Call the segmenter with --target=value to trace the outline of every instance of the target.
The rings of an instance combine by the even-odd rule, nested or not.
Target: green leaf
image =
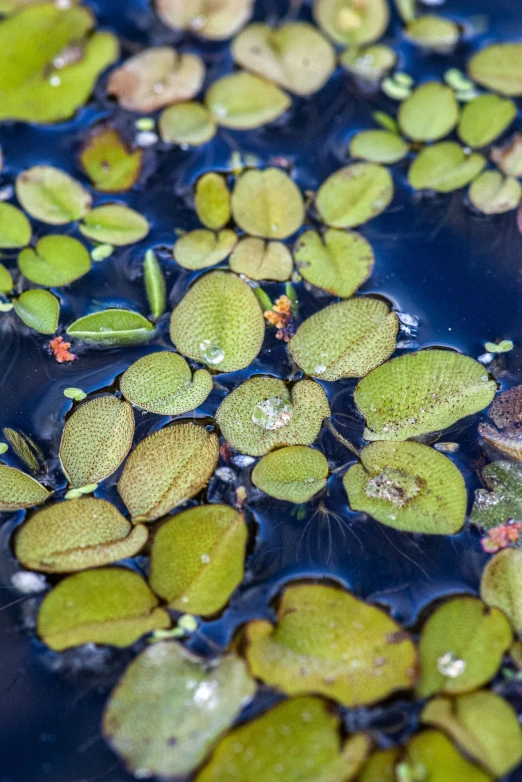
[[[211,140],[216,132],[216,124],[207,107],[197,102],[184,102],[166,108],[160,116],[159,121],[160,134],[163,141],[188,146],[199,146]]]
[[[225,177],[215,172],[208,172],[198,179],[195,190],[195,207],[199,220],[208,228],[212,230],[219,230],[225,226],[229,221],[231,216],[230,195]]]
[[[38,616],[37,631],[41,639],[51,648],[58,651],[88,643],[106,644],[118,647],[130,646],[143,635],[156,629],[167,628],[171,623],[169,615],[158,606],[158,600],[141,577],[134,572],[121,568],[100,568],[79,573],[66,577],[43,599]]]
[[[374,255],[370,244],[358,232],[327,229],[323,235],[316,231],[306,231],[300,236],[294,251],[296,266],[302,277],[312,284],[342,298],[349,298],[371,274],[374,262]]]
[[[145,49],[126,60],[123,65],[111,72],[107,86],[108,95],[115,95],[121,108],[131,111],[149,113],[171,104],[190,100],[201,90],[205,76],[205,67],[201,58],[194,54],[178,53],[174,48],[167,46],[158,46]]]
[[[397,133],[386,130],[368,130],[357,133],[351,140],[349,149],[350,155],[354,158],[360,158],[370,162],[389,164],[394,163],[402,159],[408,154],[409,146]]]
[[[293,268],[292,255],[287,247],[279,241],[265,241],[261,239],[252,237],[246,237],[235,246],[229,261],[231,270],[238,274],[242,274],[253,280],[266,280],[285,281],[290,279]]]
[[[172,425],[155,432],[137,445],[128,459],[118,484],[118,490],[134,521],[154,521],[197,494],[208,482],[217,464],[218,458],[218,439],[216,434],[208,432],[204,427],[189,423]]]
[[[348,45],[361,44],[372,42],[380,38],[385,31],[389,20],[389,10],[387,0],[368,0],[363,4],[355,0],[317,0],[313,6],[313,14],[316,22],[336,43]]]
[[[428,82],[416,88],[410,97],[401,104],[398,115],[398,121],[402,132],[414,141],[432,141],[437,140],[449,134],[456,125],[459,117],[459,108],[453,90],[438,82]]]
[[[57,329],[60,312],[60,304],[57,298],[47,291],[38,289],[25,291],[20,297],[14,301],[14,308],[16,313],[26,325],[40,333],[47,334],[53,334]]]
[[[50,496],[50,492],[33,478],[17,469],[0,464],[0,511],[11,511],[30,507],[44,503]]]
[[[495,777],[502,777],[514,768],[522,759],[522,730],[515,711],[509,703],[494,692],[480,691],[451,699],[446,697],[438,698],[428,703],[422,712],[421,717],[422,722],[440,729],[447,734],[472,758]]]
[[[297,186],[285,172],[276,168],[268,168],[264,170],[248,170],[237,179],[232,196],[232,214],[237,225],[247,233],[266,239],[283,239],[295,233],[302,226],[305,216],[303,198]]]
[[[3,433],[19,459],[34,473],[39,472],[45,465],[45,459],[40,449],[32,439],[27,434],[22,431],[18,431],[8,427],[4,427]]]
[[[354,779],[369,750],[370,738],[365,734],[357,734],[347,739],[339,739],[339,717],[330,711],[327,704],[321,699],[313,696],[293,698],[278,704],[255,719],[236,728],[221,741],[208,763],[196,777],[196,782],[270,782],[279,777],[286,782],[300,782],[311,779],[315,782],[348,782]]]
[[[67,420],[62,435],[60,447],[60,457],[62,468],[73,489],[92,483],[98,483],[113,473],[124,460],[131,447],[135,428],[133,411],[131,405],[111,395],[106,394],[89,400],[78,407]]]
[[[479,688],[493,678],[501,664],[503,655],[509,648],[513,640],[510,626],[504,614],[495,608],[491,609],[476,597],[465,596],[451,599],[439,606],[424,624],[420,635],[419,648],[422,675],[417,690],[419,697],[426,697],[438,692],[463,693]]]
[[[506,144],[499,148],[492,148],[490,155],[491,159],[506,175],[516,177],[522,176],[522,134],[515,133],[512,137]]]
[[[23,209],[36,219],[52,225],[62,225],[80,219],[88,213],[92,202],[92,198],[89,192],[78,182],[65,172],[51,166],[43,165],[37,165],[19,174],[16,180],[16,195]]]
[[[245,554],[248,532],[243,515],[225,505],[210,504],[192,508],[179,514],[162,526],[155,536],[151,553],[150,583],[155,592],[167,602],[170,608],[208,617],[224,608],[233,592],[243,579]]]
[[[486,407],[492,400],[496,390],[496,383],[489,379],[484,367],[473,359],[449,350],[424,350],[396,358],[375,369],[358,383],[354,396],[357,407],[366,419],[367,427],[363,436],[368,440],[402,440],[447,428],[457,421]]]
[[[354,227],[370,220],[385,210],[392,201],[394,191],[392,178],[387,169],[377,164],[371,163],[356,163],[340,169],[330,176],[320,187],[316,199],[316,204],[321,220],[328,225],[337,228],[345,228]]]
[[[400,756],[400,751],[398,747],[393,747],[388,749],[378,751],[371,755],[359,779],[359,782],[397,782],[397,777],[395,772],[396,766]]]
[[[119,57],[117,38],[107,32],[91,32],[95,22],[91,12],[82,6],[59,9],[55,3],[47,2],[30,6],[0,24],[0,120],[8,119],[44,123],[56,122],[67,119],[86,102],[100,73]]]
[[[378,82],[395,66],[397,59],[397,55],[395,51],[388,46],[381,44],[377,44],[361,48],[354,46],[347,48],[340,54],[340,64],[356,77],[372,83]]]
[[[153,644],[132,661],[110,697],[103,718],[103,734],[115,752],[124,760],[127,767],[138,778],[146,772],[155,777],[168,778],[184,776],[200,764],[222,733],[228,730],[241,710],[254,697],[255,685],[242,661],[233,655],[227,655],[211,665],[186,651],[177,642],[164,642]]]
[[[14,286],[14,282],[10,272],[4,265],[0,263],[0,294],[6,294],[11,292]]]
[[[216,124],[230,128],[242,130],[257,128],[267,124],[278,118],[290,107],[291,103],[289,96],[272,83],[246,71],[239,71],[223,77],[212,83],[205,96],[205,102]]]
[[[458,127],[458,134],[463,143],[473,148],[483,147],[491,143],[506,130],[515,118],[517,113],[517,108],[513,101],[491,94],[484,94],[467,103],[463,108]]]
[[[405,31],[406,36],[414,43],[422,47],[444,53],[449,52],[454,48],[459,41],[460,35],[460,31],[458,25],[448,19],[435,15],[428,14],[412,20],[407,25]]]
[[[84,391],[79,388],[75,387],[69,387],[65,388],[63,392],[65,397],[72,399],[76,401],[83,401],[87,395]]]
[[[147,541],[148,531],[144,525],[132,526],[111,503],[101,499],[87,497],[53,504],[34,514],[17,532],[15,539],[15,555],[24,567],[34,570],[56,573],[79,571],[108,564],[137,554]]]
[[[353,465],[344,476],[343,481],[352,510],[364,511],[384,524],[404,531],[431,534],[450,534],[458,532],[463,526],[466,514],[467,498],[465,482],[457,467],[447,457],[435,450],[416,442],[387,443],[382,441],[369,444],[360,454],[361,463]]]
[[[310,95],[322,88],[335,69],[335,53],[333,48],[317,30],[314,26],[306,22],[299,21],[284,23],[277,29],[261,23],[251,24],[236,37],[232,45],[232,53],[235,61],[242,67],[298,95]]]
[[[502,94],[510,96],[517,96],[522,95],[522,43],[495,43],[486,47],[471,58],[468,64],[468,72],[472,79],[486,87]]]
[[[155,0],[155,5],[157,12],[164,23],[173,29],[190,31],[204,38],[212,40],[224,40],[231,37],[243,27],[252,15],[254,0],[222,0],[217,4],[209,4],[202,0],[194,0],[188,4],[182,0]]]
[[[512,177],[504,177],[497,171],[488,170],[483,172],[471,185],[469,191],[469,198],[472,204],[484,214],[500,214],[517,208],[522,198],[522,188],[518,180]]]
[[[144,276],[145,288],[150,311],[152,317],[155,321],[165,312],[167,295],[166,290],[166,281],[160,264],[153,250],[149,249],[145,254],[144,265]]]
[[[487,605],[502,610],[511,623],[519,638],[522,638],[522,549],[506,548],[493,556],[488,563],[482,575],[480,590],[481,597]]]
[[[248,623],[245,629],[246,645],[245,653],[252,674],[267,684],[291,695],[311,692],[324,695],[348,707],[370,704],[385,698],[395,691],[410,688],[415,684],[417,659],[415,647],[409,635],[379,608],[362,602],[349,593],[333,587],[307,583],[287,587],[280,601],[276,626],[265,620],[255,620]]]
[[[237,236],[233,230],[225,229],[216,233],[207,229],[195,229],[183,235],[176,241],[173,252],[174,258],[179,265],[188,270],[199,270],[213,266],[225,260],[231,253],[237,242]]]
[[[96,189],[103,192],[117,192],[130,190],[138,179],[142,168],[143,152],[142,148],[132,152],[118,131],[106,125],[100,125],[88,137],[80,153],[79,160],[82,167]]]
[[[132,364],[123,375],[120,382],[121,391],[124,397],[133,404],[148,411],[164,415],[178,415],[194,410],[202,404],[211,392],[213,383],[211,374],[205,370],[198,370],[193,373],[182,355],[166,350],[143,356]]]
[[[325,486],[329,470],[327,461],[324,455],[319,451],[306,446],[297,445],[278,449],[264,456],[256,465],[252,473],[253,484],[270,496],[280,500],[284,500],[296,504],[305,503]]]
[[[170,336],[177,349],[186,356],[205,363],[213,369],[223,372],[232,372],[246,367],[255,359],[261,348],[265,330],[263,314],[256,297],[251,288],[235,274],[219,271],[214,271],[198,279],[173,311],[170,326]]]
[[[216,421],[228,443],[240,451],[255,456],[262,456],[274,448],[287,445],[311,445],[318,436],[324,418],[329,417],[330,411],[326,396],[321,386],[313,381],[305,380],[295,383],[290,390],[282,380],[261,376],[254,376],[240,385],[224,399],[216,413]]]
[[[293,357],[299,367],[308,374],[331,381],[346,377],[362,377],[384,361],[394,352],[398,327],[398,318],[383,301],[367,297],[362,297],[332,304],[317,312],[303,322],[290,342],[289,347]]]
[[[107,204],[91,210],[79,225],[79,230],[84,236],[101,243],[107,243],[118,246],[122,246],[135,243],[146,237],[150,229],[149,223],[144,216],[125,206],[117,204]]]
[[[431,782],[448,782],[452,780],[460,782],[492,782],[490,777],[459,754],[445,735],[437,730],[424,731],[410,739],[406,749],[409,768],[419,769],[419,773]]]
[[[110,308],[85,316],[77,320],[68,327],[67,334],[75,338],[80,339],[90,344],[105,346],[137,344],[149,340],[154,334],[154,325],[140,314],[125,309]]]
[[[85,247],[77,240],[71,237],[52,234],[45,236],[38,241],[35,248],[26,248],[21,251],[18,257],[18,264],[22,275],[34,283],[47,287],[58,287],[67,285],[88,273],[91,267],[91,259]]]
[[[475,153],[467,154],[459,144],[449,141],[424,148],[412,164],[408,172],[408,180],[410,185],[417,190],[429,189],[444,193],[451,192],[467,185],[482,171],[486,164],[486,160],[481,154]]]
[[[5,202],[0,202],[0,249],[11,249],[23,247],[30,243],[32,233],[32,229],[29,221],[22,211],[13,205]]]

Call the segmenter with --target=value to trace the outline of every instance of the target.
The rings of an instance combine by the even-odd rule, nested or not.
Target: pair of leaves
[[[85,247],[77,240],[71,237],[56,235],[48,235],[39,240],[35,248],[26,248],[19,254],[18,262],[21,273],[32,282],[47,287],[58,287],[67,285],[88,273],[91,267],[91,259]]]
[[[394,190],[392,178],[388,170],[382,166],[374,163],[357,163],[342,168],[331,175],[320,187],[316,197],[316,204],[321,220],[329,226],[336,228],[348,228],[363,224],[383,212],[392,201]]]
[[[173,254],[175,260],[182,267],[189,270],[199,270],[213,266],[225,260],[233,250],[237,242],[237,237],[234,231],[228,229],[222,230],[217,233],[207,229],[196,229],[181,236],[174,245]]]
[[[522,550],[510,548],[506,548],[493,556],[483,572],[480,588],[481,597],[488,606],[493,606],[493,610],[500,609],[509,619],[513,628],[519,637],[522,637]]]
[[[281,241],[267,241],[253,237],[245,237],[235,247],[229,261],[231,270],[238,274],[242,274],[255,281],[266,280],[285,281],[291,278],[293,267],[293,261],[291,252]]]
[[[477,489],[470,520],[483,529],[490,529],[496,526],[505,524],[511,519],[522,520],[522,465],[513,462],[503,461],[498,461],[484,467],[482,471],[482,477],[487,489]]]
[[[486,160],[481,154],[473,152],[467,154],[461,146],[455,142],[449,141],[432,145],[423,149],[412,164],[408,172],[408,182],[415,190],[432,190],[445,193],[458,189],[468,184],[480,174],[486,164]]]
[[[503,177],[499,171],[484,171],[471,185],[469,191],[469,198],[472,204],[480,211],[485,214],[500,214],[517,208],[522,198],[522,187],[515,177]]]
[[[131,151],[117,130],[108,126],[103,125],[96,128],[89,136],[81,151],[79,159],[82,167],[89,177],[93,185],[97,190],[108,193],[129,190],[136,182],[141,172],[143,157],[143,150],[139,149]]]

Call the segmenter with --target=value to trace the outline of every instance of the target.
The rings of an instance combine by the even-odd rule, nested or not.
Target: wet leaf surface
[[[190,31],[210,40],[223,40],[231,37],[243,27],[249,19],[252,13],[254,0],[224,0],[218,3],[207,0],[195,0],[189,4],[182,0],[156,0],[155,5],[157,12],[164,23],[175,30],[183,30]]]
[[[85,236],[95,241],[120,246],[132,244],[141,240],[148,234],[150,227],[146,218],[128,207],[117,204],[107,204],[91,210],[79,225],[80,232]]]
[[[423,149],[411,166],[408,173],[408,181],[415,190],[433,190],[443,193],[447,193],[465,186],[481,173],[486,164],[486,160],[481,154],[475,153],[467,154],[459,144],[450,141],[440,143]]]
[[[67,334],[90,344],[105,346],[136,344],[149,340],[154,334],[154,325],[138,313],[123,309],[109,308],[105,310],[87,315],[77,320],[67,328]]]
[[[155,536],[151,554],[150,583],[155,592],[167,602],[170,608],[204,616],[211,615],[224,608],[233,592],[243,579],[247,529],[243,515],[227,505],[211,504],[192,508],[179,514],[162,526]]]
[[[396,133],[385,130],[368,130],[357,133],[350,142],[349,152],[353,158],[360,158],[369,162],[389,164],[396,162],[402,159],[407,155],[409,148],[408,144]]]
[[[466,104],[462,111],[458,127],[458,135],[464,144],[473,148],[479,148],[490,144],[507,129],[516,117],[517,109],[513,101],[491,94],[486,94],[478,97]]]
[[[15,468],[0,464],[0,511],[10,511],[42,504],[49,498],[50,492],[43,486],[30,476]]]
[[[481,770],[467,760],[454,748],[449,740],[443,733],[433,730],[429,730],[421,733],[410,740],[407,746],[407,756],[409,767],[419,768],[419,773],[424,775],[432,782],[446,782],[446,780],[454,779],[460,782],[489,782],[491,778]]]
[[[81,151],[79,159],[81,165],[96,189],[103,192],[119,192],[131,189],[138,179],[141,172],[143,157],[143,150],[139,149],[132,152],[117,130],[108,126],[100,126],[89,136]]]
[[[316,204],[321,220],[327,225],[337,228],[345,228],[354,227],[364,223],[375,217],[386,209],[392,200],[394,191],[392,178],[387,169],[377,164],[371,163],[356,163],[340,169],[330,176],[321,186],[317,194]]]
[[[132,571],[121,568],[101,568],[94,570],[89,570],[66,577],[46,596],[40,607],[37,629],[39,637],[52,649],[58,651],[88,643],[107,644],[119,647],[129,646],[143,635],[157,629],[169,627],[171,622],[167,612],[158,607],[158,600],[141,577]]]
[[[237,225],[247,233],[266,239],[284,239],[295,233],[302,225],[305,217],[303,200],[299,189],[286,173],[277,168],[268,168],[263,171],[251,170],[242,174],[236,183],[232,196],[232,214]]]
[[[166,306],[167,295],[165,278],[160,264],[153,250],[149,249],[145,254],[144,263],[144,280],[146,293],[151,315],[154,320],[158,319],[165,312]]]
[[[53,334],[57,329],[60,312],[60,304],[57,298],[48,291],[37,289],[24,291],[13,303],[15,312],[26,325],[40,333],[47,334]]]
[[[216,435],[207,431],[204,427],[190,423],[177,423],[153,433],[140,443],[132,452],[128,459],[118,484],[118,490],[135,523],[139,521],[154,521],[197,494],[208,482],[217,464],[218,456],[218,440]]]
[[[225,260],[233,250],[237,242],[237,236],[234,231],[227,229],[222,230],[217,233],[207,229],[196,229],[185,234],[178,239],[173,250],[174,259],[182,267],[189,270],[199,270],[213,266]]]
[[[387,0],[368,0],[362,4],[356,0],[318,0],[314,3],[313,10],[314,18],[317,23],[336,43],[350,45],[367,43],[377,40],[385,32],[389,19],[389,10]]]
[[[486,604],[502,610],[509,619],[514,630],[520,638],[522,633],[522,550],[507,548],[494,555],[483,571],[480,588],[480,594]]]
[[[208,228],[216,231],[222,228],[229,222],[231,215],[230,196],[226,180],[223,175],[213,172],[208,172],[198,179],[195,190],[195,207],[199,220]]]
[[[244,71],[240,71],[223,77],[212,84],[206,94],[205,101],[215,123],[224,127],[242,130],[257,128],[272,122],[283,114],[291,106],[291,101],[288,95],[272,83],[253,74]]]
[[[475,498],[470,519],[474,523],[484,529],[489,529],[499,525],[507,523],[510,519],[522,520],[522,465],[506,461],[497,461],[484,467],[482,471],[482,478],[487,488],[480,488],[475,491]]]
[[[20,173],[16,180],[16,195],[23,209],[31,216],[43,222],[54,225],[62,225],[79,219],[85,216],[89,211],[92,201],[91,195],[82,185],[65,172],[51,166],[37,165]]]
[[[484,171],[471,185],[469,191],[469,197],[472,204],[484,214],[500,214],[517,208],[522,198],[522,188],[518,180],[512,177],[505,178],[497,171]]]
[[[376,44],[362,48],[354,47],[348,47],[340,54],[340,64],[355,76],[367,82],[374,83],[379,82],[394,66],[397,60],[397,56],[394,50],[383,44]]]
[[[184,358],[178,354],[170,351],[160,351],[143,357],[131,365],[122,376],[120,386],[123,396],[134,405],[148,411],[166,415],[178,415],[195,409],[201,405],[212,391],[212,376],[205,370],[198,370],[193,373]]]
[[[21,273],[32,282],[47,287],[58,287],[67,285],[88,273],[91,267],[91,259],[85,247],[77,240],[69,236],[53,235],[48,235],[39,240],[34,248],[26,248],[18,255],[18,263]]]
[[[235,247],[229,261],[230,267],[235,273],[244,275],[253,280],[266,280],[285,281],[290,279],[293,268],[293,261],[291,252],[283,243],[276,241],[265,241],[261,239],[252,237],[245,237]]]
[[[371,274],[374,262],[374,255],[370,244],[358,232],[327,229],[324,234],[314,231],[307,231],[301,235],[294,250],[294,256],[297,268],[302,277],[312,284],[342,298],[349,298]]]
[[[278,449],[264,456],[256,465],[252,473],[252,480],[254,485],[271,497],[296,504],[305,503],[325,486],[329,470],[326,458],[320,451],[304,446],[292,446]]]
[[[211,140],[216,132],[216,124],[208,108],[202,104],[195,102],[182,102],[169,107],[162,112],[159,121],[159,130],[163,141],[182,145],[199,146]]]
[[[32,234],[32,229],[29,221],[22,211],[12,204],[0,202],[0,249],[12,249],[24,247],[30,242]]]
[[[403,440],[426,433],[444,429],[457,421],[486,407],[493,398],[497,386],[478,362],[470,358],[449,350],[424,350],[396,358],[375,369],[360,381],[355,391],[355,403],[366,419],[365,440]]]
[[[209,664],[190,654],[175,642],[155,643],[140,654],[130,665],[111,696],[103,718],[103,733],[113,748],[124,760],[130,771],[139,778],[145,774],[170,778],[188,773],[200,764],[222,733],[230,727],[244,705],[248,703],[254,694],[255,686],[242,661],[231,655],[223,657],[218,664]]]
[[[473,56],[468,64],[468,70],[470,77],[483,86],[505,95],[512,96],[522,95],[522,43],[496,43],[488,46]]]

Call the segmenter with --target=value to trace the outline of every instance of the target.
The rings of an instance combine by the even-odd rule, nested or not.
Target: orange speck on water
[[[58,363],[62,363],[74,361],[77,357],[77,356],[70,352],[68,348],[72,347],[70,342],[65,342],[61,336],[58,336],[49,341],[49,346],[55,359]]]

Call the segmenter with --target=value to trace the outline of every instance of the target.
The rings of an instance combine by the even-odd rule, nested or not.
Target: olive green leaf
[[[155,321],[165,312],[167,295],[166,290],[166,281],[160,264],[153,250],[149,249],[145,254],[144,265],[144,280],[146,293],[151,315]]]
[[[229,264],[231,269],[238,274],[242,274],[253,280],[266,280],[285,281],[290,279],[293,268],[292,254],[285,245],[277,241],[265,241],[261,239],[252,237],[245,237],[235,247],[230,258]]]
[[[176,353],[166,350],[144,356],[131,365],[122,376],[120,386],[123,396],[134,405],[146,410],[164,415],[178,415],[195,409],[201,405],[212,391],[212,377],[208,371],[201,369],[193,373],[184,358]]]
[[[125,206],[117,204],[107,204],[91,210],[79,225],[80,232],[85,236],[95,241],[120,246],[132,244],[141,240],[148,234],[150,227],[147,219],[137,212]]]
[[[396,133],[385,130],[367,130],[358,133],[352,138],[349,148],[350,154],[353,158],[360,158],[369,162],[389,164],[396,162],[404,158],[408,154],[409,148],[408,144]]]
[[[248,170],[237,179],[232,196],[232,214],[237,225],[247,233],[266,239],[283,239],[295,233],[302,226],[305,216],[303,198],[298,188],[289,176],[280,169],[268,168],[264,170]]]
[[[371,740],[367,734],[356,734],[346,739],[340,739],[339,717],[330,711],[327,704],[321,698],[310,696],[301,696],[284,701],[255,719],[236,728],[221,741],[208,763],[196,777],[196,782],[271,782],[278,777],[288,782],[299,782],[306,779],[316,782],[349,782],[355,778],[369,751]]]
[[[0,23],[0,120],[9,119],[45,123],[55,122],[69,118],[87,100],[100,73],[118,58],[118,43],[116,38],[108,32],[91,32],[95,22],[90,10],[80,6],[61,9],[54,3],[47,2],[30,6]]]
[[[205,77],[205,66],[200,57],[193,54],[178,53],[173,47],[159,46],[145,49],[127,60],[110,74],[107,87],[108,94],[116,96],[120,106],[127,110],[141,112],[151,112],[173,103],[190,100],[200,91]]]
[[[423,626],[420,637],[419,648],[422,675],[416,691],[421,698],[438,692],[459,693],[471,691],[480,687],[494,676],[501,664],[503,655],[512,643],[512,631],[504,614],[496,608],[491,609],[476,597],[465,596],[450,599],[435,610]]]
[[[199,146],[211,140],[216,132],[216,124],[208,108],[199,102],[182,102],[166,108],[159,117],[159,129],[162,140],[166,142],[190,146]]]
[[[455,47],[459,40],[460,36],[460,31],[458,25],[448,19],[435,15],[423,15],[409,22],[405,29],[406,36],[414,43],[422,47],[441,52],[449,52]]]
[[[438,82],[428,82],[416,88],[411,95],[401,104],[398,115],[399,126],[404,134],[415,141],[434,141],[447,135],[456,126],[459,116],[459,108],[453,90]]]
[[[222,126],[235,129],[251,129],[260,127],[273,121],[282,115],[291,106],[291,101],[288,95],[272,83],[253,74],[243,71],[239,71],[223,77],[212,83],[205,96],[205,102],[215,123]]]
[[[67,334],[90,344],[105,346],[136,344],[149,340],[154,334],[154,325],[140,314],[125,309],[110,308],[85,316],[77,320],[68,327]]]
[[[177,263],[184,268],[190,270],[198,270],[214,266],[227,258],[237,243],[237,236],[234,231],[227,229],[222,230],[217,233],[207,229],[195,229],[181,236],[174,246],[173,255]]]
[[[412,164],[408,172],[408,180],[410,185],[417,190],[429,189],[444,193],[456,190],[470,183],[482,171],[486,164],[485,158],[480,154],[472,152],[468,155],[458,143],[449,141],[440,143],[424,148]]]
[[[370,704],[385,698],[395,691],[412,687],[415,683],[417,660],[415,647],[408,633],[404,632],[390,617],[377,607],[364,603],[349,593],[333,587],[315,584],[300,584],[287,587],[280,601],[276,628],[267,620],[255,620],[248,623],[245,629],[246,645],[245,653],[252,675],[290,695],[312,692],[325,695],[348,707]]]
[[[462,111],[457,131],[460,138],[464,144],[473,148],[483,147],[491,143],[507,129],[517,115],[517,108],[513,101],[491,94],[484,94],[467,103]]]
[[[53,334],[57,329],[60,312],[60,304],[57,298],[48,291],[37,289],[24,291],[13,303],[14,307],[16,313],[26,325],[40,333],[47,334]]]
[[[421,714],[421,722],[438,728],[447,734],[472,758],[495,777],[502,777],[514,768],[522,758],[522,730],[515,711],[509,703],[494,692],[481,691],[459,696],[454,699],[443,697],[437,698],[427,704]]]
[[[367,0],[363,3],[358,0],[317,0],[313,6],[313,14],[316,22],[336,43],[348,45],[361,44],[372,42],[380,38],[385,31],[389,20],[389,9],[387,0]]]
[[[132,152],[117,130],[108,126],[99,126],[89,136],[80,153],[79,160],[81,166],[90,179],[96,189],[103,192],[116,192],[129,190],[137,181],[141,172],[143,156],[143,149],[138,149]]]
[[[23,276],[36,284],[48,287],[57,287],[67,285],[88,273],[91,267],[91,259],[85,247],[77,240],[71,237],[53,234],[45,236],[38,241],[35,248],[26,248],[21,251],[18,257],[18,265]]]
[[[522,549],[507,548],[494,555],[487,565],[482,575],[480,590],[481,597],[488,606],[495,607],[491,610],[501,609],[510,621],[519,638],[522,638]]]
[[[54,225],[62,225],[80,219],[88,213],[92,202],[92,198],[89,192],[78,182],[65,172],[51,166],[43,165],[37,165],[19,174],[16,180],[16,195],[24,210],[34,218],[46,223]]]
[[[200,764],[220,735],[230,727],[241,710],[251,700],[255,690],[255,684],[249,675],[243,661],[232,655],[223,656],[218,663],[209,664],[189,653],[179,643],[163,641],[150,646],[132,661],[110,697],[103,718],[103,734],[116,753],[125,761],[127,767],[138,778],[146,772],[156,777],[167,778],[184,776]]]
[[[199,220],[208,228],[212,230],[219,230],[225,226],[229,221],[231,216],[230,195],[226,181],[224,176],[214,172],[207,172],[197,181],[195,191],[195,207]]]
[[[450,459],[433,449],[416,442],[406,442],[392,443],[382,441],[369,444],[360,454],[361,463],[353,465],[344,476],[343,481],[352,510],[364,511],[384,524],[404,531],[431,534],[450,534],[458,532],[464,524],[467,502],[465,482],[460,472]]]
[[[118,484],[118,490],[134,521],[154,521],[197,494],[208,482],[216,466],[218,458],[218,439],[216,434],[208,432],[204,427],[189,423],[171,425],[155,432],[140,443],[130,455]]]
[[[56,503],[36,513],[18,530],[15,540],[15,555],[24,567],[34,570],[57,573],[83,570],[111,563],[138,553],[147,540],[148,532],[144,525],[132,526],[111,503],[101,499],[85,498]]]
[[[251,288],[235,274],[219,271],[214,271],[198,279],[174,310],[171,317],[170,334],[173,343],[180,352],[189,357],[205,363],[213,369],[223,372],[232,372],[246,367],[255,359],[262,345],[265,330],[263,314],[257,299]]]
[[[64,389],[63,393],[66,398],[72,399],[76,401],[83,401],[87,395],[84,391],[77,387],[69,387]]]
[[[357,406],[366,419],[367,426],[364,436],[366,440],[402,440],[447,428],[460,419],[479,411],[489,404],[496,391],[496,383],[489,379],[484,367],[473,359],[449,350],[424,350],[396,358],[375,369],[358,383],[354,397]]]
[[[10,272],[3,264],[0,264],[0,293],[5,294],[10,293],[14,286],[14,282]]]
[[[191,0],[190,4],[182,0],[156,0],[155,5],[157,12],[164,23],[173,29],[190,31],[210,40],[223,40],[231,37],[243,27],[249,19],[252,13],[254,0],[220,0],[219,4],[206,0]]]
[[[252,481],[257,487],[270,496],[280,500],[285,500],[296,504],[305,503],[325,486],[329,470],[327,461],[324,455],[319,451],[306,446],[297,445],[277,449],[265,455],[255,467],[252,473]]]
[[[388,358],[395,350],[398,321],[397,317],[383,301],[367,297],[362,297],[332,304],[314,314],[303,322],[290,342],[289,347],[295,361],[307,374],[331,381],[346,377],[360,377],[368,373]]]
[[[79,406],[66,421],[62,435],[60,447],[60,457],[62,468],[72,487],[76,488],[93,483],[98,483],[113,473],[126,457],[132,444],[135,426],[132,406],[114,396],[105,394],[89,400]]]
[[[0,202],[0,249],[11,249],[24,247],[30,242],[32,234],[32,230],[30,222],[21,210],[9,203]]]
[[[144,580],[137,573],[121,568],[101,568],[77,573],[65,578],[43,599],[38,616],[37,627],[38,635],[49,647],[57,651],[87,643],[106,644],[119,647],[129,646],[145,634],[157,629],[168,628],[171,623],[168,613],[157,606],[159,602]]]
[[[428,730],[420,733],[411,738],[406,749],[406,756],[407,760],[404,766],[407,770],[413,769],[413,773],[417,773],[417,779],[428,779],[432,782],[448,782],[452,780],[463,782],[491,782],[491,777],[467,760],[457,751],[449,740],[443,733],[433,730]],[[411,775],[409,779],[415,779]]]
[[[369,82],[378,82],[395,66],[397,59],[397,55],[395,51],[386,45],[380,44],[376,44],[362,48],[354,47],[348,47],[340,54],[340,64],[355,76]]]
[[[368,221],[383,212],[392,201],[394,191],[392,178],[387,169],[375,163],[356,163],[340,169],[330,176],[320,187],[316,199],[316,205],[321,219],[327,225],[338,228],[354,227]]]
[[[522,134],[516,132],[506,144],[499,148],[492,148],[490,158],[506,175],[516,177],[522,176]]]
[[[11,511],[30,507],[44,503],[50,495],[50,492],[34,479],[28,475],[15,468],[0,464],[0,511]]]
[[[243,515],[225,505],[210,504],[192,508],[177,515],[160,528],[154,539],[151,555],[150,583],[155,592],[168,602],[170,608],[204,616],[211,615],[224,608],[233,592],[243,579],[245,552],[248,533]]]
[[[374,262],[374,255],[370,244],[358,232],[329,229],[322,234],[316,231],[307,231],[300,236],[294,251],[294,256],[297,268],[304,279],[316,286],[342,298],[349,298],[371,274]]]
[[[388,749],[375,752],[371,755],[360,776],[359,782],[397,782],[396,767],[400,757],[400,750],[397,746]]]
[[[486,87],[502,94],[510,96],[517,96],[522,95],[522,43],[496,43],[486,47],[471,58],[468,64],[468,72],[472,79]]]
[[[224,399],[216,413],[216,421],[228,443],[240,451],[255,456],[262,456],[274,448],[287,445],[311,445],[319,434],[323,419],[329,416],[330,411],[325,392],[319,384],[309,380],[298,381],[290,390],[280,379],[261,376],[254,376],[243,383]]]
[[[278,29],[259,23],[251,24],[239,34],[232,44],[232,53],[235,60],[240,66],[298,95],[310,95],[322,88],[335,69],[335,53],[333,48],[317,30],[313,25],[298,21],[282,24]]]
[[[505,177],[497,171],[488,171],[483,172],[471,185],[469,191],[469,198],[472,204],[484,214],[500,214],[515,209],[520,203],[522,196],[522,188],[518,180],[513,177]]]
[[[34,473],[38,472],[45,466],[45,457],[38,446],[31,437],[21,430],[18,431],[8,427],[4,427],[3,433],[8,442],[20,460]]]

